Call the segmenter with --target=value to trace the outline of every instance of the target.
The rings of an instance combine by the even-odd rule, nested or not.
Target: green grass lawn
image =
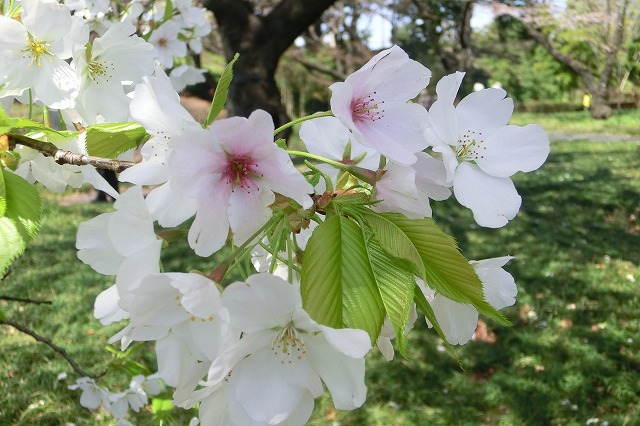
[[[614,135],[633,136],[640,137],[640,110],[614,110],[612,117],[606,120],[593,120],[587,111],[563,112],[550,114],[532,113],[515,113],[511,120],[511,124],[524,125],[531,123],[536,123],[540,125],[548,132],[567,133],[595,133],[600,134],[604,133]]]
[[[378,425],[583,425],[592,418],[612,425],[640,425],[640,145],[629,142],[610,143],[580,142],[553,142],[551,156],[541,170],[514,179],[524,201],[520,214],[506,227],[497,231],[474,226],[471,214],[452,202],[434,204],[434,219],[455,236],[467,258],[478,259],[506,255],[517,256],[508,267],[519,286],[517,305],[504,311],[514,327],[506,328],[488,324],[489,332],[495,334],[495,342],[474,341],[457,350],[463,371],[421,319],[411,335],[410,359],[387,362],[376,352],[367,357],[368,400],[363,408],[347,413],[334,411],[327,396],[317,403],[310,425]],[[77,224],[109,209],[110,205],[82,204],[61,207],[53,198],[45,203],[45,216],[40,234],[1,284],[0,294],[51,300],[52,306],[0,301],[0,307],[8,318],[26,325],[64,347],[87,370],[100,373],[110,364],[116,366],[105,383],[122,391],[129,382],[124,371],[129,366],[104,349],[107,339],[120,328],[114,326],[104,329],[92,316],[93,299],[112,282],[108,277],[101,277],[77,260],[74,247]],[[78,402],[80,393],[66,389],[77,377],[65,361],[48,347],[6,326],[0,326],[0,425],[114,425],[109,417],[82,408]],[[184,246],[172,245],[163,263],[168,270],[197,268],[208,269],[213,265],[187,257]],[[132,359],[150,363],[151,345],[145,345]],[[175,417],[164,425],[186,424],[193,413],[174,413]],[[151,415],[146,412],[131,419],[136,425],[155,425]],[[57,375],[67,371],[69,379],[58,381]]]

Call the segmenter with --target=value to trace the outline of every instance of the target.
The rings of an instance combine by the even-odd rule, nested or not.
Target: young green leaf
[[[217,85],[209,112],[204,124],[205,127],[212,123],[222,110],[226,102],[229,88],[231,82],[233,77],[233,66],[239,57],[239,53],[236,53],[233,59],[227,64],[222,73]]]
[[[137,147],[146,141],[149,137],[145,129],[139,124],[135,122],[124,122],[122,123],[105,123],[88,126],[86,134],[86,141],[87,151],[89,155],[106,158],[115,158],[120,154],[129,150]]]
[[[358,328],[366,331],[374,343],[378,336],[384,320],[385,309],[374,276],[366,249],[366,244],[362,229],[352,220],[339,216],[333,216],[317,227],[309,241],[303,259],[301,286],[303,305],[312,318],[322,324],[336,328]]]
[[[370,229],[367,240],[366,249],[379,292],[387,314],[396,333],[399,351],[403,357],[407,358],[405,329],[407,324],[414,298],[415,278],[410,262],[404,259],[395,258],[382,248],[375,235]]]
[[[5,170],[1,170],[4,183],[4,201],[5,205],[4,214],[0,219],[0,264],[0,277],[4,273],[14,259],[24,251],[29,241],[34,237],[37,232],[41,215],[41,202],[39,193],[34,187],[22,178]]]
[[[479,312],[504,325],[511,325],[508,320],[485,300],[482,283],[468,261],[459,251],[453,238],[441,231],[432,219],[428,218],[413,220],[396,213],[381,214],[401,230],[411,241],[417,250],[424,264],[425,274],[423,278],[427,284],[438,292],[452,300],[473,305]]]
[[[5,213],[6,209],[6,192],[4,176],[4,172],[0,170],[0,217],[3,217]]]

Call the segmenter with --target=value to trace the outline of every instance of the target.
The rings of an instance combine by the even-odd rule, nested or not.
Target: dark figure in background
[[[105,179],[115,190],[119,192],[119,182],[116,175],[115,171],[108,170],[98,169],[98,171]],[[97,191],[97,196],[95,199],[96,202],[101,202],[116,201],[110,196],[102,191]]]

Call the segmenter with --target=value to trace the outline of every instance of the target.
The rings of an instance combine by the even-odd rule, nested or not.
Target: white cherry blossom
[[[519,211],[521,199],[509,177],[519,171],[526,172],[535,170],[543,164],[550,151],[549,139],[541,127],[533,124],[523,127],[507,124],[513,111],[513,102],[502,89],[494,88],[486,89],[470,94],[454,106],[454,101],[464,74],[459,72],[446,76],[438,82],[436,89],[439,98],[429,109],[429,119],[431,126],[426,133],[433,150],[442,154],[447,171],[447,180],[452,183],[455,197],[462,205],[471,209],[478,225],[495,228],[505,226]]]
[[[174,57],[184,57],[187,53],[187,47],[186,43],[178,38],[178,34],[180,33],[180,25],[174,20],[168,20],[158,27],[154,29],[149,38],[149,42],[152,43],[155,48],[157,59],[164,68],[171,68],[173,65]]]

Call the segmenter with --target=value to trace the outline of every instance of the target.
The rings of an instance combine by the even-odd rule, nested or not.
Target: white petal
[[[364,358],[353,358],[345,355],[327,342],[323,333],[315,336],[311,335],[305,336],[305,343],[309,360],[313,368],[322,379],[332,396],[334,405],[337,409],[350,410],[361,406],[365,402],[367,389],[364,382],[364,375],[365,371]]]
[[[365,331],[358,329],[335,329],[320,325],[323,335],[327,342],[336,350],[347,356],[354,358],[362,358],[368,353],[371,348],[371,341],[368,335]]]
[[[478,167],[467,162],[463,162],[458,166],[454,179],[454,193],[456,198],[462,205],[471,209],[478,224],[485,227],[498,228],[507,224],[509,220],[513,219],[519,210],[521,202],[521,198],[518,194],[512,181],[508,178],[498,178],[490,176],[481,171]]]
[[[164,227],[175,227],[182,223],[194,215],[197,210],[197,199],[187,196],[183,193],[174,189],[169,182],[166,183],[153,189],[147,196],[146,201],[149,211],[153,218],[157,220],[160,225]]]
[[[238,246],[247,241],[247,239],[265,225],[272,216],[274,212],[268,207],[275,201],[275,195],[265,186],[258,182],[256,183],[259,184],[252,187],[240,187],[236,185],[230,196],[228,213],[230,226],[233,232],[233,242]]]
[[[222,297],[222,303],[230,310],[234,326],[243,332],[248,333],[264,330],[268,330],[275,327],[281,328],[290,322],[292,315],[296,308],[302,308],[301,296],[297,287],[278,277],[264,273],[250,276],[245,283],[237,282],[230,285],[224,290]]]
[[[96,272],[107,275],[115,275],[124,260],[124,256],[120,255],[113,246],[108,236],[107,231],[108,224],[114,213],[104,213],[88,221],[81,223],[78,228],[78,232],[76,242],[76,248],[79,250],[77,254],[78,258],[85,263],[91,266]]]
[[[485,149],[482,157],[476,160],[479,167],[489,175],[499,177],[508,177],[519,171],[528,172],[538,169],[545,161],[550,151],[550,142],[544,130],[539,126],[531,124],[524,127],[514,126],[507,126],[498,130],[485,139]]]
[[[120,195],[118,191],[106,181],[102,175],[100,175],[94,167],[89,165],[81,166],[82,174],[84,182],[88,183],[98,190],[102,191],[106,193],[115,199],[118,199]]]
[[[454,102],[459,88],[465,73],[457,72],[444,77],[437,83],[436,92],[438,97],[429,110],[429,121],[432,127],[433,132],[439,138],[441,142],[454,146],[458,138],[458,121],[453,102]]]
[[[387,166],[384,174],[380,180],[376,182],[375,189],[376,187],[375,199],[383,201],[374,205],[373,209],[382,212],[400,212],[409,218],[416,219],[431,216],[431,209],[428,203],[419,193],[416,184],[416,170],[411,166],[406,166],[392,162],[390,162]]]
[[[479,91],[470,94],[460,101],[456,108],[456,112],[459,124],[458,137],[471,130],[477,133],[481,132],[485,138],[489,136],[497,130],[507,125],[513,112],[513,100],[510,98],[505,98],[506,94],[505,90],[494,88],[490,88]]]
[[[437,293],[434,298],[430,303],[442,330],[448,342],[454,345],[463,345],[469,341],[473,335],[477,326],[478,316],[477,310],[471,305],[462,304],[451,300]]]
[[[494,308],[499,309],[513,305],[518,291],[513,276],[502,268],[512,257],[506,256],[504,257],[489,259],[471,262],[475,270],[483,284],[485,298]]]
[[[171,286],[178,290],[181,294],[180,302],[183,308],[188,312],[201,318],[206,318],[217,313],[217,311],[221,308],[220,293],[214,282],[207,278],[201,275],[193,273],[183,274],[172,274]]]
[[[156,353],[158,365],[158,372],[162,378],[169,386],[178,387],[182,382],[184,378],[188,376],[189,371],[195,367],[197,362],[190,351],[188,346],[182,337],[176,334],[170,334],[164,338],[157,341],[156,346]]]
[[[223,182],[217,184],[214,182],[205,182],[209,190],[203,191],[207,196],[198,198],[199,203],[195,218],[189,230],[188,239],[190,245],[198,256],[206,257],[211,255],[223,246],[227,238],[229,230],[228,207],[231,187]]]
[[[94,303],[94,317],[100,321],[104,326],[121,320],[127,317],[128,313],[120,308],[118,304],[119,298],[117,287],[113,285],[99,294]]]

